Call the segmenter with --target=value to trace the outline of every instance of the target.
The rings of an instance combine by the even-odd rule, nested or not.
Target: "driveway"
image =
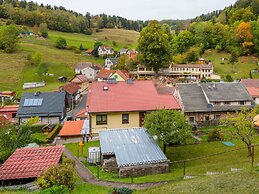
[[[77,106],[72,110],[67,113],[67,117],[75,117],[76,114],[81,111],[81,110],[86,108],[87,96],[87,91],[81,98],[81,99]]]

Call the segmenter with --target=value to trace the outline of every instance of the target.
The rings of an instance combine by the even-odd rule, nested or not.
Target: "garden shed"
[[[121,129],[100,131],[99,135],[101,148],[101,152],[103,160],[102,165],[103,169],[107,171],[119,171],[119,177],[140,176],[150,174],[156,174],[168,172],[169,168],[168,162],[169,162],[165,155],[160,148],[149,134],[145,128],[133,128],[129,129]]]

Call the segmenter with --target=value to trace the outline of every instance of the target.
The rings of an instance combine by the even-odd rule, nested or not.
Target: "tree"
[[[82,44],[81,43],[79,48],[82,52],[82,50],[85,50]]]
[[[238,62],[238,53],[237,49],[233,48],[232,53],[231,51],[231,55],[229,61],[229,62],[232,66],[232,72],[234,72],[234,66],[235,62]]]
[[[99,46],[102,46],[104,44],[102,42],[98,41],[96,43],[95,41],[94,48],[92,54],[96,57],[98,57],[99,56],[98,51]]]
[[[195,41],[194,37],[191,32],[190,32],[186,30],[181,32],[180,32],[178,36],[175,39],[173,43],[174,51],[176,53],[182,53],[187,51],[191,48],[190,47],[194,45]]]
[[[31,63],[31,65],[37,66],[41,63],[42,59],[42,54],[40,52],[36,52],[30,57]]]
[[[75,175],[73,165],[70,163],[64,163],[64,164],[53,166],[49,168],[49,169],[42,173],[42,175],[37,179],[37,183],[36,184],[42,189],[50,188],[53,186],[64,186],[68,188],[69,190],[73,190],[75,183]]]
[[[39,31],[42,37],[47,38],[48,36],[48,27],[46,23],[41,23],[39,26]]]
[[[191,47],[187,53],[187,58],[188,62],[193,62],[198,60],[200,55],[200,49],[198,48],[192,47],[192,49]]]
[[[236,137],[245,143],[247,147],[248,152],[248,156],[252,156],[252,138],[255,133],[256,133],[256,129],[254,124],[254,120],[255,116],[259,113],[259,108],[258,106],[252,110],[247,110],[245,109],[235,114],[228,114],[227,118],[222,122],[228,126],[234,127],[230,129],[232,130],[231,131],[235,137]]]
[[[17,125],[8,125],[0,127],[0,163],[4,162],[16,149],[24,146],[29,143],[30,143],[31,137],[31,132],[27,125],[15,126]]]
[[[37,69],[37,73],[39,76],[40,77],[43,79],[43,75],[44,75],[48,72],[48,68],[46,63],[40,63]]]
[[[7,25],[9,26],[4,26],[0,27],[0,50],[4,50],[5,52],[10,53],[14,51],[16,47],[16,45],[18,41],[18,30],[16,26],[14,25]]]
[[[58,38],[57,39],[55,44],[56,48],[62,49],[65,49],[67,47],[67,43],[65,38],[61,37],[60,37]]]
[[[228,82],[233,82],[233,80],[232,76],[228,74],[227,76],[226,74],[226,78],[225,81]]]
[[[166,152],[166,147],[170,144],[176,144],[185,143],[186,138],[189,137],[190,133],[190,127],[186,120],[184,116],[181,112],[173,110],[168,110],[162,109],[164,110],[159,110],[151,112],[149,115],[146,115],[145,122],[145,126],[150,134],[157,137],[159,141],[163,142],[163,148],[165,154]]]
[[[155,72],[158,72],[160,68],[164,66],[164,65],[168,65],[171,61],[171,52],[172,54],[170,43],[169,37],[171,37],[167,33],[163,31],[162,27],[158,21],[151,21],[148,25],[148,26],[143,29],[140,34],[140,36],[138,40],[138,49],[140,52],[140,62],[144,64],[147,67],[153,68]]]

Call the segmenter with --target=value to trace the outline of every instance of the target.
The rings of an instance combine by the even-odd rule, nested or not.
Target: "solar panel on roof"
[[[24,107],[28,107],[41,106],[43,101],[43,99],[42,98],[38,98],[36,99],[25,99],[24,103]]]

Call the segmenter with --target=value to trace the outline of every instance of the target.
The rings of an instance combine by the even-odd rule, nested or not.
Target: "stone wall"
[[[158,164],[142,165],[130,167],[123,167],[119,168],[119,177],[123,178],[126,177],[131,177],[133,175],[134,177],[138,176],[142,176],[146,175],[155,174],[165,173],[169,171],[169,167],[168,163],[160,163]]]
[[[118,171],[118,167],[115,157],[112,157],[108,159],[104,159],[103,162],[102,167],[104,171],[109,172],[116,172]]]

